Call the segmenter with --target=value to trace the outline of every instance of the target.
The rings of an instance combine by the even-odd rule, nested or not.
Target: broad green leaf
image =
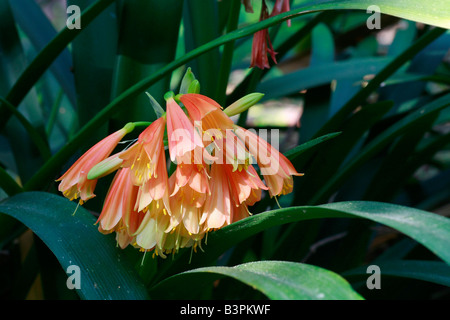
[[[330,63],[334,61],[335,49],[333,36],[331,32],[327,26],[323,23],[319,23],[312,31],[311,36],[311,42],[312,42],[310,66],[313,66]]]
[[[285,208],[264,212],[241,220],[208,235],[207,245],[202,246],[205,252],[195,254],[192,258],[191,267],[203,266],[212,262],[227,250],[255,234],[274,226],[307,220],[331,218],[362,218],[388,226],[412,238],[426,247],[450,265],[450,252],[447,245],[450,240],[450,219],[439,215],[416,209],[392,204],[376,202],[352,201],[350,202],[340,202],[317,206],[306,206]],[[180,268],[181,264],[173,264],[167,261],[165,266],[160,269],[159,278],[181,272]],[[174,257],[174,261],[188,261],[190,253],[185,251]]]
[[[386,261],[376,264],[380,269],[380,276],[389,276],[409,278],[430,282],[450,287],[450,266],[444,262],[436,261],[396,260],[392,261]],[[368,275],[367,272],[367,266],[343,272],[341,276],[345,277],[349,281],[366,280]]]
[[[27,192],[18,194],[5,200],[0,203],[0,212],[13,217],[31,229],[50,249],[59,261],[65,272],[69,266],[74,265],[80,267],[80,280],[81,288],[76,290],[82,299],[124,299],[147,299],[147,293],[132,265],[128,263],[125,256],[116,245],[114,237],[104,235],[98,232],[94,217],[89,212],[64,198],[56,195],[42,192]]]
[[[223,276],[228,276],[244,283],[261,292],[271,299],[276,300],[362,300],[361,296],[355,292],[347,282],[338,275],[328,270],[311,265],[284,261],[258,261],[239,265],[232,267],[207,267],[191,270],[168,278],[150,289],[150,295],[156,298],[174,298],[181,299],[190,297],[186,293],[186,287],[194,290]]]

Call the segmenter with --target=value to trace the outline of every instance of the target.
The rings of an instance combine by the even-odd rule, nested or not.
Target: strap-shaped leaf
[[[116,299],[120,300],[131,299],[147,299],[146,289],[140,280],[132,265],[128,263],[124,255],[116,245],[114,237],[106,236],[98,232],[94,218],[85,208],[79,207],[73,216],[77,205],[60,196],[42,192],[25,192],[11,197],[0,203],[0,212],[11,216],[23,223],[42,239],[58,259],[64,270],[73,265],[80,267],[80,288],[76,290],[82,299],[97,300]]]
[[[380,269],[380,276],[387,276],[407,278],[426,281],[450,287],[450,266],[444,262],[436,261],[399,260],[395,261],[387,261],[376,264]],[[366,280],[368,275],[367,270],[367,266],[350,270],[341,274],[350,281]]]
[[[450,219],[436,214],[408,207],[386,203],[366,201],[351,201],[347,202],[331,203],[326,205],[293,207],[267,211],[241,220],[208,235],[207,245],[203,246],[204,253],[198,253],[193,256],[190,268],[199,267],[211,263],[227,250],[248,238],[271,227],[284,224],[307,220],[331,218],[363,218],[391,227],[403,233],[426,247],[448,264],[450,264],[450,252],[447,247],[450,240]],[[157,281],[163,277],[184,271],[183,264],[166,261],[166,265],[161,266]],[[174,261],[184,260],[189,261],[189,250],[176,255]]]
[[[284,261],[259,261],[239,265],[232,267],[208,267],[191,270],[171,277],[161,282],[150,290],[150,294],[155,298],[190,298],[186,294],[186,287],[195,290],[223,276],[228,276],[244,283],[265,294],[268,298],[278,300],[358,300],[362,299],[342,277],[328,270],[311,265]]]

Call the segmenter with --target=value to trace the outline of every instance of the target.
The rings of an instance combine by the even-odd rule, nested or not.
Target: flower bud
[[[247,95],[236,101],[225,109],[224,112],[230,117],[241,113],[245,111],[249,108],[257,103],[264,95],[265,94],[259,93],[252,93]]]
[[[110,157],[109,157],[95,165],[92,169],[88,172],[87,179],[92,180],[100,178],[105,176],[111,173],[120,168],[121,165],[123,161],[118,155],[120,154],[116,154]]]
[[[190,93],[189,90],[191,83],[196,80],[195,76],[191,70],[191,68],[188,68],[182,80],[179,93],[182,94]]]
[[[195,80],[191,82],[188,89],[188,93],[193,93],[197,94],[200,93],[200,84],[198,80]]]

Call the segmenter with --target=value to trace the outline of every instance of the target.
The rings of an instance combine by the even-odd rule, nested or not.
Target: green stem
[[[148,126],[152,124],[152,122],[149,122],[141,121],[139,122],[133,122],[134,126]]]
[[[232,63],[234,48],[235,41],[230,41],[224,45],[220,67],[215,97],[217,102],[221,105],[225,104],[226,92],[227,86]],[[232,0],[231,5],[228,22],[226,30],[227,34],[237,29],[239,19],[239,15],[241,7],[241,2],[238,0]]]

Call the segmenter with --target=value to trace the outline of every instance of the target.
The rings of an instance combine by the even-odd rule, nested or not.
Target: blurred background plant
[[[134,299],[157,298],[250,299],[261,298],[284,299],[449,299],[450,183],[450,54],[450,3],[415,1],[290,1],[291,11],[260,22],[261,0],[252,0],[253,13],[247,12],[239,0],[140,1],[136,0],[1,0],[0,5],[0,213],[0,296],[6,299]],[[305,176],[295,178],[294,192],[279,199],[282,209],[267,196],[251,209],[254,216],[210,234],[203,253],[184,250],[165,260],[154,259],[131,248],[122,251],[115,247],[114,237],[99,235],[95,223],[110,181],[97,185],[97,197],[72,214],[77,206],[58,195],[55,180],[91,145],[130,121],[152,121],[157,118],[144,92],[148,92],[163,105],[164,92],[178,89],[183,75],[190,67],[201,85],[201,93],[218,101],[224,107],[251,92],[265,93],[262,101],[233,119],[243,127],[279,129],[281,150]],[[278,62],[267,69],[250,68],[253,33],[268,27]],[[369,290],[365,285],[368,264],[381,266],[382,290]],[[81,267],[81,289],[69,290],[66,285],[67,267],[74,264]],[[77,5],[82,9],[81,29],[66,29],[68,5]],[[381,8],[380,28],[369,29],[366,22],[373,12],[365,12],[371,4]],[[187,298],[183,291],[187,284],[193,289]],[[291,26],[283,22],[290,16]],[[271,9],[275,1],[266,1]]]

